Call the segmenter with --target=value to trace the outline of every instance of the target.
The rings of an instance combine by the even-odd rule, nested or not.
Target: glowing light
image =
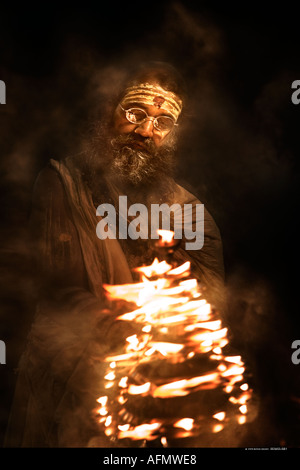
[[[242,374],[245,370],[245,368],[244,367],[232,366],[233,367],[229,367],[222,375],[223,377],[234,376],[234,375],[237,376],[238,374]]]
[[[237,419],[239,424],[241,425],[246,423],[247,419],[245,415],[241,416],[237,416],[239,417]]]
[[[187,431],[191,430],[193,427],[194,423],[194,419],[188,418],[184,418],[174,423],[174,427],[181,428],[185,429]]]
[[[241,385],[240,388],[241,390],[246,391],[249,389],[249,385],[246,383],[245,383]]]
[[[98,412],[101,416],[105,416],[109,413],[108,412],[106,408],[100,408],[98,411]]]
[[[185,345],[180,344],[164,342],[153,342],[155,343],[150,343],[152,344],[154,349],[159,352],[163,355],[178,353],[184,346]]]
[[[141,331],[148,333],[150,332],[152,328],[151,325],[147,325],[141,329],[143,330]]]
[[[118,429],[121,431],[125,431],[129,430],[130,426],[129,424],[124,424],[126,425],[118,425]]]
[[[114,382],[107,382],[109,383],[105,384],[105,389],[109,389],[113,387],[114,386]]]
[[[217,340],[226,336],[227,332],[227,328],[223,328],[223,329],[213,332],[205,333],[201,333],[190,336],[190,338],[189,339],[194,342],[207,341],[211,341]]]
[[[124,396],[120,395],[117,400],[118,402],[118,403],[122,404],[122,405],[126,403],[127,400]]]
[[[245,405],[240,406],[239,409],[242,414],[246,414],[247,412],[247,405],[243,404]]]
[[[115,379],[115,373],[113,372],[111,372],[104,376],[105,379],[111,381]]]
[[[127,387],[127,385],[128,377],[122,377],[119,382],[119,386],[123,388]]]
[[[243,362],[241,360],[241,356],[226,356],[225,359],[226,361],[240,365],[243,365]]]
[[[140,282],[115,286],[104,285],[108,301],[121,300],[129,302],[128,309],[119,314],[117,301],[117,319],[132,322],[139,326],[139,333],[128,336],[119,354],[112,354],[103,359],[107,366],[104,376],[108,396],[102,396],[97,400],[101,407],[97,409],[105,434],[119,440],[126,439],[151,441],[158,438],[164,448],[168,445],[168,432],[177,439],[193,436],[205,429],[217,434],[232,422],[244,425],[248,411],[247,403],[251,398],[251,391],[243,376],[245,366],[240,355],[224,356],[223,348],[228,344],[228,329],[224,327],[218,313],[204,297],[197,280],[190,278],[191,270],[190,261],[175,267],[164,261],[160,262],[156,257],[151,265],[138,267],[134,270],[139,274]],[[163,409],[165,399],[178,397],[178,403],[185,403],[185,397],[190,396],[193,403],[193,393],[197,404],[197,394],[218,388],[222,394],[228,394],[223,401],[231,403],[228,413],[224,402],[224,412],[215,409],[206,416],[197,417],[195,405],[195,417],[189,410],[189,417],[175,418],[159,414],[154,403],[160,403]],[[175,236],[168,231],[162,234],[161,244],[171,243]],[[145,418],[143,407],[150,404],[149,413],[150,418]],[[205,366],[201,372],[201,360]],[[138,411],[141,404],[142,410],[140,416]],[[152,417],[151,403],[154,404]]]
[[[169,271],[168,270],[168,275],[174,276],[178,276],[186,272],[189,272],[190,270],[190,263],[189,261],[179,266]]]
[[[137,426],[133,429],[129,429],[124,431],[120,431],[119,436],[121,438],[131,438],[132,440],[136,440],[147,439],[152,440],[156,438],[156,436],[153,436],[152,433],[157,430],[161,427],[161,423],[151,423],[149,424],[144,424]]]
[[[134,270],[137,272],[143,273],[146,277],[150,278],[155,275],[161,275],[166,273],[173,267],[166,262],[165,261],[159,262],[157,258],[155,258],[153,262],[150,266],[140,267],[139,267]]]
[[[220,421],[223,421],[224,420],[226,415],[225,412],[219,412],[215,414],[214,413],[213,418],[214,418]]]
[[[224,425],[222,424],[216,424],[215,426],[214,424],[212,431],[213,433],[217,433],[223,430],[224,429]]]
[[[134,384],[129,385],[128,389],[128,393],[131,395],[136,395],[145,393],[149,391],[150,389],[151,383],[149,382],[146,383],[142,385],[132,385]]]
[[[172,382],[158,387],[153,393],[153,397],[167,397],[184,396],[190,393],[189,389],[200,385],[209,382],[211,383],[213,387],[217,387],[219,377],[218,373],[214,373],[188,379],[184,379],[179,381]]]
[[[222,353],[222,349],[219,347],[217,347],[213,349],[213,352],[218,355],[221,355]]]
[[[174,237],[174,232],[167,230],[158,229],[157,232],[161,238],[161,241],[164,243],[169,243],[173,241]]]
[[[106,427],[110,426],[110,425],[112,422],[112,417],[111,415],[107,417],[105,421],[105,425]]]
[[[108,398],[107,396],[101,396],[103,397],[99,397],[97,400],[97,402],[101,404],[103,406],[105,406],[107,402]]]

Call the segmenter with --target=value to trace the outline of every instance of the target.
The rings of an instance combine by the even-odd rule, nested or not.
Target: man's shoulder
[[[63,196],[63,187],[61,179],[58,172],[53,165],[49,162],[45,167],[41,169],[36,178],[33,189],[33,193],[34,197],[47,198],[52,195],[55,195],[57,199],[59,196]]]
[[[180,184],[175,181],[174,190],[174,200],[180,202],[181,204],[196,203],[201,203],[197,196],[194,195],[190,190],[186,189],[186,187]]]
[[[210,230],[218,232],[218,228],[212,214],[208,208],[207,208],[205,203],[203,202],[192,192],[179,184],[175,183],[175,187],[174,198],[175,202],[179,202],[181,204],[191,204],[194,206],[198,204],[203,204],[204,208],[204,213],[205,221],[207,232]]]

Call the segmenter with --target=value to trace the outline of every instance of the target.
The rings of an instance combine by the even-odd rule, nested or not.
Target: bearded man
[[[95,356],[100,357],[120,344],[132,331],[132,326],[126,322],[117,321],[115,313],[106,308],[102,287],[104,283],[117,284],[133,282],[133,268],[153,262],[155,254],[152,239],[111,238],[99,239],[96,234],[97,218],[96,209],[101,204],[112,204],[118,212],[119,195],[127,196],[130,204],[139,202],[149,209],[152,204],[190,204],[194,207],[201,202],[175,182],[173,177],[176,130],[184,103],[184,95],[181,80],[173,68],[164,64],[153,64],[139,68],[125,84],[111,117],[96,126],[93,136],[81,153],[61,161],[52,160],[40,174],[35,184],[30,224],[37,277],[40,281],[37,314],[29,335],[27,347],[20,361],[18,384],[6,441],[6,446],[45,447],[73,447],[84,446],[99,432],[90,416],[98,395],[99,378],[102,372],[93,360]],[[204,244],[201,250],[186,250],[183,242],[173,255],[178,263],[190,260],[193,274],[201,283],[214,303],[218,305],[222,296],[223,269],[222,246],[219,230],[209,213],[205,209],[204,226]],[[193,223],[197,223],[194,210]],[[103,437],[103,446],[108,445]]]

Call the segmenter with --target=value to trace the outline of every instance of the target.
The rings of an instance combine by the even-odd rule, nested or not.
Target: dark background
[[[1,5],[0,54],[0,78],[6,82],[7,105],[0,105],[1,163],[1,290],[0,337],[7,345],[7,364],[0,367],[0,444],[3,437],[13,394],[15,371],[33,315],[35,288],[30,276],[25,231],[32,187],[37,174],[50,158],[59,158],[76,151],[87,123],[107,101],[129,66],[148,59],[172,62],[185,77],[189,93],[189,104],[185,121],[180,131],[178,180],[198,195],[213,215],[222,233],[230,307],[227,319],[233,335],[233,341],[247,360],[261,401],[259,417],[249,431],[249,445],[278,445],[299,446],[300,393],[299,386],[300,367],[291,363],[292,341],[300,339],[298,298],[299,284],[298,242],[299,130],[300,107],[291,103],[291,83],[300,78],[298,16],[295,7],[287,3],[268,6],[262,2],[236,6],[214,2],[111,2],[103,8],[86,2],[81,6],[66,7],[53,3],[32,7],[28,4],[15,8]]]

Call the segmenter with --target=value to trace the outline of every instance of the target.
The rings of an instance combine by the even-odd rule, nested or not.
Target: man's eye
[[[133,108],[133,109],[127,111],[127,118],[130,122],[135,123],[139,123],[143,121],[147,116],[145,112],[142,110]]]
[[[136,122],[137,120],[136,115],[134,113],[130,112],[129,111],[127,115],[129,120],[133,122]]]

